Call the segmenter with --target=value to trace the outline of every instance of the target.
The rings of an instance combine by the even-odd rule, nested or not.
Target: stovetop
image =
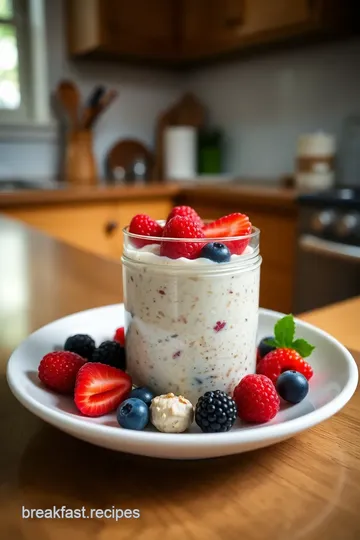
[[[360,188],[344,187],[340,188],[311,193],[301,194],[298,198],[299,203],[303,205],[323,207],[328,206],[335,208],[360,209]]]

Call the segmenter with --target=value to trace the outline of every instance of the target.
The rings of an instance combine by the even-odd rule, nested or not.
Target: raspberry
[[[126,370],[126,358],[125,349],[116,341],[104,341],[94,352],[91,361],[93,362],[105,364],[122,370]]]
[[[233,399],[224,392],[219,390],[207,392],[198,400],[195,411],[195,420],[202,431],[206,433],[221,432],[225,432],[230,430],[236,421],[236,405]]]
[[[163,229],[161,225],[147,215],[143,214],[139,214],[134,216],[130,223],[129,228],[130,233],[144,236],[161,237],[162,235]],[[146,245],[155,243],[157,243],[151,240],[146,240],[138,238],[130,238],[133,245],[140,248]]]
[[[168,223],[173,217],[177,216],[188,217],[194,222],[195,222],[202,228],[204,225],[202,220],[195,210],[191,207],[187,206],[177,206],[172,209],[167,219]]]
[[[303,374],[309,381],[313,375],[313,371],[310,365],[304,360],[300,354],[293,349],[289,348],[277,348],[266,355],[257,365],[257,373],[265,375],[275,384],[280,374],[285,371],[293,370]]]
[[[189,217],[175,216],[165,225],[163,233],[163,238],[181,238],[185,239],[198,238],[204,238],[203,232],[200,226]],[[182,257],[190,259],[194,259],[198,257],[203,246],[203,243],[199,242],[192,242],[162,241],[160,248],[160,255],[175,259]]]
[[[120,327],[116,329],[116,331],[113,340],[119,343],[123,348],[125,344],[125,331],[124,327]]]
[[[41,382],[51,389],[58,392],[67,394],[74,392],[75,383],[77,374],[80,369],[86,362],[86,360],[77,354],[69,351],[55,351],[44,356],[41,361],[38,368],[38,375]]]
[[[235,388],[233,397],[237,407],[237,412],[240,419],[246,422],[264,423],[270,420],[276,416],[280,408],[280,399],[277,393],[274,385],[270,379],[264,375],[246,375]]]
[[[95,342],[89,335],[83,334],[77,334],[72,336],[68,337],[64,345],[64,350],[68,351],[73,352],[88,360],[91,359],[93,353],[95,349]]]

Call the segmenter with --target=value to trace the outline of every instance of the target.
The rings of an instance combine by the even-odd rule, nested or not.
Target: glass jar
[[[135,384],[149,387],[157,394],[172,392],[185,396],[195,404],[198,398],[207,391],[219,389],[230,393],[245,374],[254,373],[256,366],[256,340],[258,321],[260,271],[261,259],[259,252],[259,230],[254,228],[248,236],[220,239],[195,239],[204,245],[212,241],[239,246],[245,251],[240,255],[233,255],[228,263],[216,263],[204,258],[190,259],[172,259],[160,256],[159,238],[140,237],[124,230],[123,272],[127,361],[128,370]],[[162,239],[163,243],[178,241],[173,239]],[[194,242],[194,239],[181,239],[181,242]]]

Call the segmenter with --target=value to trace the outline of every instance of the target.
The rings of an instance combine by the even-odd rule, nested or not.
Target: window
[[[0,126],[7,125],[28,125],[45,124],[49,122],[49,102],[47,76],[44,10],[44,0],[0,0]]]

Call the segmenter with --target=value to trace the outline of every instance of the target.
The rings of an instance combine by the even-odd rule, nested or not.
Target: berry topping
[[[311,345],[304,339],[295,339],[295,322],[292,315],[286,315],[275,324],[274,331],[275,337],[266,339],[267,344],[276,348],[264,356],[257,365],[257,373],[263,374],[269,377],[275,384],[280,374],[285,371],[290,370],[300,371],[309,381],[313,374],[311,366],[303,359],[312,353],[315,347]]]
[[[81,367],[85,364],[86,360],[75,353],[67,351],[57,351],[46,354],[41,361],[38,368],[38,374],[40,381],[52,390],[62,393],[69,394],[73,393],[77,374]]]
[[[233,399],[224,392],[219,390],[207,392],[198,400],[195,411],[195,420],[202,431],[206,433],[219,432],[225,432],[230,430],[235,423],[237,414],[236,405]]]
[[[79,371],[76,379],[75,394],[74,399],[77,407],[81,413],[87,416],[94,417],[101,416],[109,413],[116,409],[128,396],[132,386],[132,381],[130,376],[119,369],[98,363],[87,363]]]
[[[251,234],[252,227],[249,218],[244,214],[238,213],[234,213],[223,217],[211,223],[205,225],[203,230],[206,238],[222,238],[238,236],[245,236]],[[245,239],[228,242],[225,243],[232,254],[242,254],[246,248],[249,242],[249,238]]]
[[[149,421],[149,409],[147,405],[141,399],[135,398],[129,398],[124,401],[119,407],[117,413],[117,419],[120,426],[126,429],[136,430],[140,430],[144,429],[147,425]]]
[[[200,257],[206,258],[213,261],[217,263],[222,263],[229,262],[231,258],[231,254],[228,248],[225,244],[215,242],[213,243],[209,243],[204,246],[201,251]]]
[[[213,329],[216,332],[218,332],[224,329],[226,325],[226,321],[217,321],[216,324]]]
[[[116,329],[116,331],[113,340],[117,342],[123,347],[125,346],[125,331],[124,327],[120,327]]]
[[[200,217],[194,209],[188,206],[177,206],[172,209],[167,219],[168,223],[172,218],[176,216],[189,217],[192,221],[197,223],[200,227],[204,226],[203,222]]]
[[[256,373],[265,375],[272,380],[274,384],[276,383],[278,378],[283,371],[294,370],[303,374],[309,381],[313,375],[313,371],[310,365],[300,356],[298,352],[290,348],[278,348],[267,354],[257,365]]]
[[[95,349],[95,341],[89,335],[83,334],[77,334],[67,338],[66,342],[65,340],[64,350],[76,353],[77,354],[88,360],[90,360]]]
[[[268,341],[275,339],[273,338],[275,337],[272,336],[268,337],[262,338],[258,346],[258,355],[259,359],[263,358],[264,356],[276,348],[274,345],[270,345],[269,346]]]
[[[246,422],[262,423],[270,420],[276,416],[280,408],[280,400],[274,385],[270,379],[263,375],[246,375],[235,388],[234,393],[234,398],[237,408],[237,413],[240,419]]]
[[[130,233],[144,236],[161,237],[162,235],[163,229],[161,225],[147,215],[143,214],[139,214],[134,216],[130,223],[129,228]],[[131,241],[136,247],[140,248],[146,245],[154,243],[154,241],[137,238],[132,238]]]
[[[200,226],[189,217],[175,216],[165,225],[163,233],[163,238],[179,238],[188,239],[205,237]],[[164,241],[162,241],[160,249],[160,255],[175,259],[182,257],[190,259],[194,259],[198,257],[204,243],[198,242]]]
[[[94,352],[91,361],[104,364],[120,369],[125,370],[126,368],[126,357],[125,348],[120,345],[117,341],[104,341]]]
[[[284,400],[293,404],[299,403],[305,398],[308,393],[309,389],[309,385],[308,381],[304,375],[296,371],[292,370],[283,372],[278,378],[276,384],[276,388],[278,393]]]
[[[147,406],[151,406],[151,402],[154,397],[154,395],[152,391],[145,387],[137,387],[131,391],[130,397],[132,398],[136,398],[142,400]]]

